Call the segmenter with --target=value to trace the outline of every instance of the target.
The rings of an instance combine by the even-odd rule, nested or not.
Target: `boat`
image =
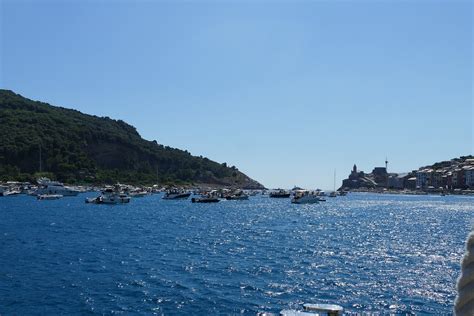
[[[174,190],[170,190],[166,192],[162,199],[168,200],[183,199],[188,199],[191,194],[192,193],[183,190],[179,190],[175,189]]]
[[[134,191],[130,191],[129,194],[130,197],[144,197],[149,194],[147,191],[143,190],[132,190]]]
[[[115,188],[116,189],[112,188],[109,187],[102,191],[101,195],[95,198],[86,198],[85,202],[87,203],[98,204],[120,204],[129,203],[131,199],[131,197],[126,194],[121,192]]]
[[[97,196],[99,197],[91,198],[86,198],[85,201],[86,203],[97,204],[101,204],[101,196]]]
[[[37,195],[52,195],[56,194],[64,196],[77,196],[80,192],[81,191],[65,186],[63,184],[57,181],[51,181],[50,179],[46,178],[39,178],[38,181],[39,186],[35,192],[32,194]]]
[[[274,198],[286,198],[290,197],[290,192],[287,191],[282,189],[278,189],[278,190],[270,192],[269,197]]]
[[[245,195],[236,195],[226,196],[226,200],[248,200],[249,198],[249,196],[244,194]]]
[[[193,198],[191,199],[192,203],[213,203],[220,202],[220,199],[219,199],[215,197],[202,197],[200,198]]]
[[[239,190],[231,194],[226,196],[225,199],[228,200],[248,200],[249,198],[250,197],[241,190]]]
[[[57,194],[44,194],[42,195],[37,195],[37,199],[40,200],[54,200],[59,199],[63,197],[63,195]]]
[[[220,202],[220,199],[218,197],[218,192],[215,190],[203,195],[199,198],[192,198],[191,201],[193,203],[215,203]]]
[[[329,197],[337,197],[337,195],[336,191],[332,191],[331,193],[330,191]]]
[[[280,311],[280,316],[295,316],[299,315],[304,316],[302,315],[312,316],[310,315],[318,316],[325,315],[332,316],[336,316],[343,315],[344,310],[342,306],[334,304],[303,304],[304,311],[292,310],[284,310]]]
[[[321,202],[320,198],[315,192],[311,192],[306,190],[297,190],[294,195],[291,201],[291,203],[298,204],[315,204]]]
[[[6,189],[6,190],[2,192],[2,196],[6,197],[7,196],[13,196],[21,194],[21,190],[18,188],[10,188]]]

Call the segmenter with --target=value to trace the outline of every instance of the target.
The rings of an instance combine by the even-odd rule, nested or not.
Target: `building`
[[[431,185],[431,176],[432,170],[430,169],[424,169],[426,170],[421,170],[416,173],[416,187],[419,188],[424,188],[430,185]]]
[[[469,187],[470,188],[474,188],[474,166],[469,166],[468,168],[464,169],[465,183],[465,185]]]

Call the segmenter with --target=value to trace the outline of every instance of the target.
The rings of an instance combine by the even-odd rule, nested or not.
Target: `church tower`
[[[355,163],[352,170],[352,174],[355,174],[353,175],[357,174],[357,167]]]

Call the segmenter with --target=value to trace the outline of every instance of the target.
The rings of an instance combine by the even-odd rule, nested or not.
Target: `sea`
[[[194,204],[189,200],[163,200],[160,194],[134,199],[126,205],[102,205],[86,204],[84,199],[98,194],[87,193],[50,201],[40,201],[25,195],[0,198],[0,315],[254,315],[263,311],[277,313],[283,309],[302,309],[302,303],[331,303],[341,305],[348,314],[397,315],[425,314],[446,315],[452,314],[461,259],[465,249],[465,240],[474,223],[474,196],[428,196],[351,193],[344,197],[328,198],[326,202],[310,205],[292,205],[289,199],[278,199],[260,195],[250,197],[249,201],[223,201],[212,204]]]

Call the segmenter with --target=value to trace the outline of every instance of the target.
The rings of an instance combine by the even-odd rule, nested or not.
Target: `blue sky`
[[[92,114],[124,120],[135,126],[144,138],[233,165],[268,187],[284,187],[333,188],[333,171],[337,169],[337,185],[348,174],[354,163],[367,172],[376,166],[382,166],[387,155],[390,170],[396,172],[408,171],[434,162],[473,153],[473,66],[472,1],[466,1],[110,1],[21,1],[1,0],[0,86],[28,97]]]

